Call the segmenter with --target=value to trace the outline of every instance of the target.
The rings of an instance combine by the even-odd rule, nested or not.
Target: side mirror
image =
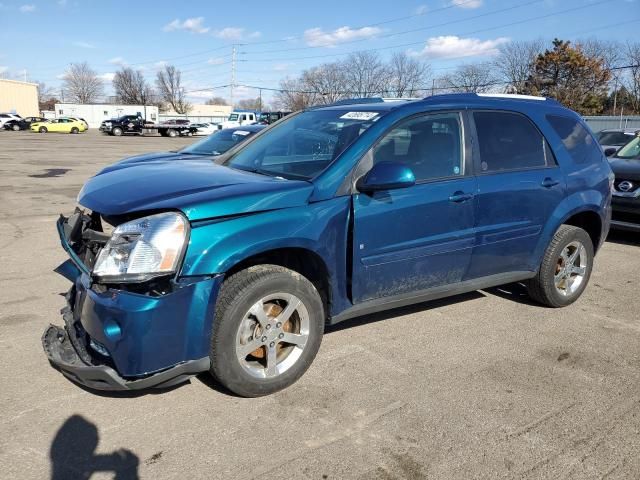
[[[415,176],[411,169],[403,163],[390,161],[383,161],[374,165],[372,169],[365,175],[358,180],[356,187],[359,191],[364,193],[377,191],[412,187],[415,183]]]
[[[617,152],[617,149],[611,147],[604,150],[604,152],[605,156],[609,157],[613,155]]]

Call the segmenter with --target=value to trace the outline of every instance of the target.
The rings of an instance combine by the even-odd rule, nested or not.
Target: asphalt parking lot
[[[599,253],[590,285],[581,299],[569,308],[554,310],[530,304],[518,286],[483,291],[349,321],[327,332],[315,363],[296,385],[273,396],[243,400],[223,391],[204,375],[173,389],[139,394],[98,394],[81,389],[48,366],[39,339],[48,322],[61,324],[59,313],[69,282],[51,271],[66,258],[54,229],[58,213],[72,211],[82,182],[105,165],[131,154],[175,149],[194,141],[190,138],[134,137],[106,137],[92,131],[79,135],[65,135],[0,132],[0,453],[1,477],[9,479],[78,478],[128,478],[164,478],[411,479],[431,478],[618,479],[640,478],[640,235],[613,234]]]

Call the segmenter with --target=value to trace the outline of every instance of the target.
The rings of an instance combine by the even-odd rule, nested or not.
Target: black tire
[[[172,129],[169,129],[167,132],[167,136],[171,137],[172,138],[177,136],[177,134],[176,130]]]
[[[48,131],[46,127],[43,126],[39,128],[39,133],[47,133]]]
[[[112,130],[112,135],[117,136],[122,136],[123,132],[122,128],[118,127],[114,127]]]
[[[561,225],[550,242],[545,252],[537,275],[528,282],[528,293],[532,299],[546,306],[555,308],[567,306],[574,302],[580,297],[587,285],[593,268],[594,248],[590,236],[583,229],[569,225]],[[563,295],[555,282],[556,275],[561,273],[563,266],[562,253],[576,242],[585,247],[584,274],[576,290]],[[582,260],[582,255],[578,257]]]
[[[20,130],[20,126],[16,124],[13,124],[15,125],[11,125],[13,126],[11,127],[13,131],[18,131]]]
[[[70,132],[72,134],[77,134],[79,133],[79,129],[77,127],[73,127]]]
[[[210,355],[211,363],[211,374],[224,386],[236,394],[246,397],[256,397],[270,394],[290,386],[300,378],[312,363],[320,346],[324,330],[325,316],[323,303],[314,285],[302,275],[283,267],[272,265],[259,265],[240,271],[227,279],[222,286],[217,302],[212,334]],[[302,303],[308,314],[308,337],[300,355],[288,369],[270,378],[258,378],[247,371],[236,352],[239,330],[250,308],[261,299],[280,292],[296,296]],[[259,335],[263,335],[268,331],[264,330]],[[266,362],[266,343],[264,349]],[[252,358],[250,353],[247,358]]]

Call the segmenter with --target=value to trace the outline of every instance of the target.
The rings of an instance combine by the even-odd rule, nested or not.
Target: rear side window
[[[554,130],[560,137],[565,147],[576,164],[582,164],[600,162],[603,158],[603,153],[599,145],[590,133],[576,120],[572,118],[559,115],[547,115],[547,119]]]
[[[543,167],[553,162],[548,156],[548,150],[544,138],[531,121],[522,115],[509,112],[478,111],[473,113],[478,139],[481,160],[480,169],[484,173]]]

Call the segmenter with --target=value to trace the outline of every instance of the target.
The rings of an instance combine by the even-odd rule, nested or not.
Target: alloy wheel
[[[570,243],[564,247],[557,261],[554,278],[554,283],[557,291],[564,296],[569,296],[575,293],[579,289],[585,278],[588,263],[587,250],[581,242],[576,240]]]

